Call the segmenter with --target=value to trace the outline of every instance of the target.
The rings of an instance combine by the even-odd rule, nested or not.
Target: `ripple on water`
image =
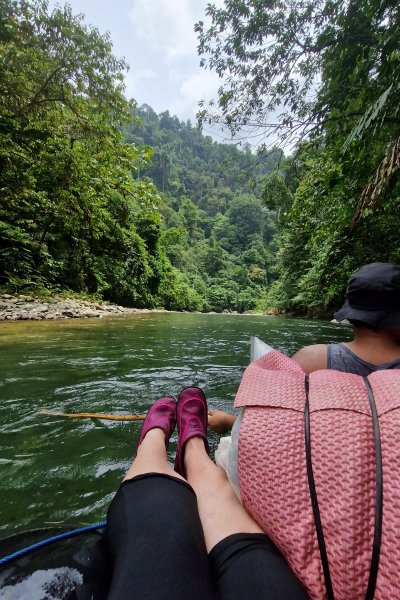
[[[87,523],[101,521],[125,470],[128,466],[140,433],[141,422],[123,422],[69,419],[41,413],[37,409],[64,412],[107,412],[117,414],[144,414],[155,397],[167,394],[177,395],[185,386],[198,385],[205,389],[210,407],[231,410],[233,398],[249,357],[250,335],[257,335],[273,346],[290,354],[306,343],[345,340],[350,333],[324,322],[276,318],[178,314],[145,314],[127,318],[72,322],[14,324],[3,326],[0,341],[0,359],[2,367],[0,414],[0,427],[2,434],[0,492],[3,500],[0,506],[0,532],[17,527],[41,526],[48,521]],[[172,461],[178,438],[174,433],[168,456]],[[210,434],[211,446],[217,445],[218,436]]]
[[[90,504],[79,509],[74,510],[71,514],[72,517],[78,518],[85,517],[91,514],[96,511],[102,510],[105,514],[105,510],[109,505],[115,494],[115,490],[103,497],[99,500]]]
[[[45,598],[49,600],[56,600],[60,598],[59,592],[64,599],[73,594],[76,587],[82,585],[83,581],[83,576],[78,570],[67,567],[53,568],[55,569],[38,570],[21,581],[13,585],[2,586],[0,593],[0,600],[13,600],[17,599],[24,600],[42,600]]]
[[[71,366],[93,366],[100,365],[98,366],[114,365],[119,362],[116,360],[111,360],[101,357],[89,357],[84,359],[70,359],[65,361],[65,364]]]
[[[119,462],[109,463],[102,463],[98,465],[96,470],[95,473],[95,477],[99,477],[103,475],[108,472],[117,470],[122,472],[127,469],[129,465],[129,461],[117,461]]]

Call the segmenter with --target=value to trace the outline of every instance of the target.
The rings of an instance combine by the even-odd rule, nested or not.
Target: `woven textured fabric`
[[[325,586],[310,496],[306,464],[304,424],[305,389],[304,373],[298,364],[275,350],[249,366],[244,375],[235,402],[235,407],[246,407],[239,435],[239,478],[242,501],[247,510],[279,547],[312,599],[319,600],[326,596]],[[368,583],[373,545],[376,489],[375,456],[372,420],[367,391],[363,379],[356,375],[330,370],[312,372],[309,381],[309,395],[312,463],[335,600],[360,600],[364,598]],[[384,501],[382,548],[375,595],[376,600],[400,599],[400,588],[396,571],[400,553],[400,370],[375,372],[368,377],[376,400],[380,426],[382,449]]]
[[[383,524],[380,568],[375,597],[382,599],[400,599],[399,572],[398,566],[400,554],[400,418],[399,414],[400,398],[400,371],[396,370],[374,372],[368,377],[375,397],[379,417],[382,451],[383,481],[384,496],[383,509]]]

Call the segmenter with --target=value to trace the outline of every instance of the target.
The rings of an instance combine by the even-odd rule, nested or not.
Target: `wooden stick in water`
[[[44,414],[52,416],[56,416],[72,418],[94,418],[107,420],[124,421],[141,421],[145,419],[146,415],[116,415],[97,413],[65,413],[53,411],[44,409],[37,411],[41,414]]]

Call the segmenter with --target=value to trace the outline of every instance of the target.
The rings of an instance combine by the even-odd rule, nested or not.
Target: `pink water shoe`
[[[177,403],[175,399],[171,397],[162,397],[155,402],[150,408],[144,421],[141,430],[138,446],[141,444],[145,436],[151,429],[158,428],[162,429],[164,431],[166,438],[166,447],[168,447],[168,443],[175,427],[177,415]]]
[[[178,446],[174,468],[177,473],[185,476],[184,457],[184,453],[186,442],[193,437],[201,437],[204,441],[207,452],[209,448],[208,444],[207,435],[208,410],[206,399],[203,391],[197,387],[189,387],[182,390],[178,396],[177,411],[178,441]]]

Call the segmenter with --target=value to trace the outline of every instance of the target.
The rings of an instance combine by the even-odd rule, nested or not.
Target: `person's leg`
[[[300,583],[274,544],[246,511],[235,494],[223,470],[216,466],[207,455],[202,438],[195,437],[188,440],[185,447],[184,462],[188,481],[196,493],[200,517],[204,533],[207,550],[209,554],[213,575],[221,600],[241,600],[246,597],[255,600],[303,600],[307,597]]]
[[[307,596],[301,584],[289,567],[287,563],[271,540],[264,534],[248,534],[242,533],[229,536],[214,546],[209,555],[214,580],[221,600],[242,600],[246,598],[253,600],[306,600]]]
[[[257,524],[246,512],[234,492],[223,470],[218,467],[208,458],[207,423],[208,410],[206,398],[203,391],[197,387],[190,387],[181,391],[178,398],[177,409],[178,441],[178,448],[175,463],[175,470],[183,475],[193,488],[197,496],[200,517],[202,522],[208,552],[220,541],[230,535],[237,533],[263,533],[261,529]]]
[[[112,502],[107,517],[107,543],[112,566],[112,578],[107,600],[131,600],[135,598],[142,600],[214,600],[215,596],[209,560],[205,546],[203,532],[197,510],[196,496],[188,484],[182,480],[163,474],[152,473],[137,476],[132,479],[124,481]]]
[[[178,449],[179,461],[176,463],[196,493],[200,517],[214,577],[221,600],[240,600],[247,598],[254,600],[304,600],[306,596],[299,582],[277,549],[260,527],[245,510],[235,494],[223,470],[216,466],[209,458],[205,446],[207,427],[207,406],[204,394],[196,388],[189,388],[181,393],[178,401],[177,418],[180,441]]]
[[[139,475],[152,472],[162,473],[183,480],[185,479],[172,469],[167,460],[165,441],[165,435],[164,431],[158,428],[154,428],[147,433],[137,450],[137,454],[125,476],[124,481],[131,479]]]
[[[202,523],[208,553],[219,542],[230,535],[238,533],[263,533],[262,529],[247,513],[238,499],[224,471],[211,460],[205,450],[203,439],[196,436],[187,441],[185,449],[184,462],[186,470],[187,480],[196,493],[200,518]]]
[[[214,591],[203,533],[198,513],[196,497],[192,489],[182,477],[172,471],[167,461],[166,448],[166,430],[155,427],[141,436],[137,455],[109,508],[106,533],[109,552],[113,570],[108,600],[125,600],[136,598],[143,600],[186,600],[190,598],[196,600],[214,600]]]

